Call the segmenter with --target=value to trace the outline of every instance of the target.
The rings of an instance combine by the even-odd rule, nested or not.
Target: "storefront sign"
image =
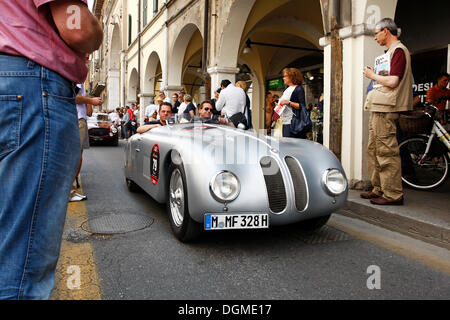
[[[268,85],[268,89],[271,90],[275,89],[282,88],[284,87],[284,83],[282,78],[277,78],[279,79],[274,79],[269,81]]]
[[[438,74],[447,70],[447,48],[443,49],[435,50],[413,55],[412,54],[411,60],[411,64],[414,77],[414,83],[413,88],[416,92],[416,94],[420,96],[421,102],[425,102],[426,98],[426,94],[429,89],[436,83],[436,77]]]

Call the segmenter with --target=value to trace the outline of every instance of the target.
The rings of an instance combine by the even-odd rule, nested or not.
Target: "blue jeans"
[[[48,299],[54,285],[54,274],[59,254],[69,194],[81,152],[80,148],[74,85],[56,73],[25,58],[9,56],[0,54],[0,299]]]

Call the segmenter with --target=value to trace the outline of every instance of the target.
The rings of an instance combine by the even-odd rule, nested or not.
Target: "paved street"
[[[424,245],[425,250],[436,258],[428,260],[428,266],[415,257],[415,252],[399,254],[399,250],[389,249],[389,241],[383,246],[369,239],[396,237],[393,233],[386,235],[381,231],[366,226],[365,235],[374,234],[365,240],[351,233],[350,219],[332,218],[326,227],[312,235],[301,235],[294,226],[280,227],[267,231],[247,232],[221,232],[205,234],[200,240],[192,244],[179,243],[172,234],[164,206],[157,203],[144,193],[130,193],[126,186],[123,172],[124,142],[120,141],[119,147],[94,146],[85,151],[81,176],[84,193],[89,197],[84,203],[89,219],[103,218],[107,215],[120,214],[144,216],[150,225],[141,230],[108,236],[90,236],[89,241],[93,244],[94,258],[103,299],[336,299],[450,299],[450,277],[447,251]],[[373,273],[369,266],[379,267],[381,289],[368,290],[367,280]],[[407,237],[399,241],[414,246]],[[342,225],[344,232],[335,228]]]

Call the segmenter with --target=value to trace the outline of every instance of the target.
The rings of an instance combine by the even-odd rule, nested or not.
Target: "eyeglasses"
[[[206,107],[204,108],[203,109],[203,110],[208,111],[210,111],[211,110],[212,112],[212,108]]]
[[[375,37],[380,33],[384,31],[384,29],[377,31],[375,31]]]

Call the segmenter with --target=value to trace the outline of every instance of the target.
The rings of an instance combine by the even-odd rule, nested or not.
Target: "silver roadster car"
[[[158,202],[167,204],[167,210],[173,232],[178,239],[184,242],[194,239],[203,231],[215,230],[268,228],[272,226],[297,223],[302,230],[319,228],[325,224],[332,213],[344,206],[348,192],[347,179],[339,161],[329,150],[317,143],[308,140],[289,138],[276,138],[208,121],[195,119],[185,123],[180,123],[172,118],[167,125],[158,127],[142,134],[137,134],[128,140],[125,151],[125,177],[130,192],[142,189]]]

